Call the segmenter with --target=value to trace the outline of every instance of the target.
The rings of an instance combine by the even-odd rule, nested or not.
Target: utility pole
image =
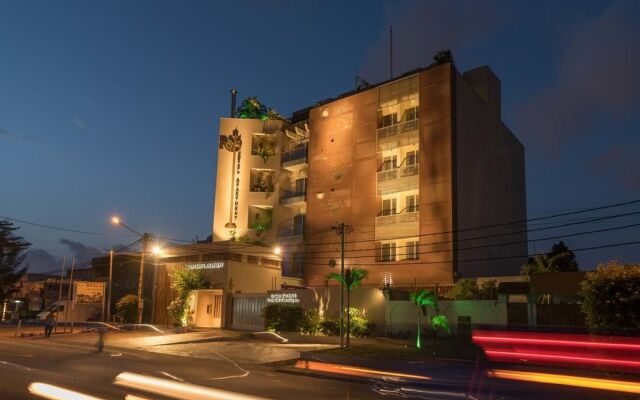
[[[60,281],[59,288],[58,298],[57,302],[57,306],[55,307],[56,313],[55,331],[57,334],[57,321],[58,313],[60,306],[62,295],[62,289],[64,277],[64,272],[66,261],[66,257],[63,256]]]
[[[144,266],[145,254],[147,250],[147,246],[149,241],[150,234],[144,233],[142,236],[142,248],[140,260],[140,266],[138,288],[138,308],[137,323],[142,325],[143,303],[143,284]]]
[[[341,347],[344,347],[344,281],[344,264],[345,242],[345,235],[349,234],[353,231],[353,227],[350,225],[345,225],[344,222],[340,224],[332,227],[331,229],[335,230],[336,234],[341,235],[341,265],[340,263],[341,270],[340,274],[342,278],[340,282],[340,343]]]
[[[109,258],[109,269],[108,288],[107,301],[106,318],[106,322],[109,322],[111,317],[111,299],[112,289],[113,275],[112,277],[113,265],[114,252],[112,249],[109,253],[110,257]]]
[[[67,302],[65,310],[65,321],[64,326],[63,333],[66,333],[67,324],[69,319],[69,313],[71,306],[72,295],[73,279],[73,274],[75,266],[75,257],[73,257],[71,267],[70,278],[69,276],[68,285],[69,289],[68,290]],[[73,332],[72,329],[71,327],[71,332]]]

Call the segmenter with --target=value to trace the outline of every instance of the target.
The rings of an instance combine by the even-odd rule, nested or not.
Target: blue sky
[[[295,110],[351,89],[356,73],[373,83],[388,77],[387,46],[388,25],[394,24],[396,73],[429,64],[436,50],[450,47],[460,71],[487,63],[502,80],[503,118],[526,146],[528,209],[531,216],[640,198],[640,171],[634,158],[640,148],[640,76],[640,8],[637,3],[591,1],[571,2],[479,1],[445,2],[381,1],[353,2],[241,1],[235,2],[87,1],[0,1],[0,215],[45,224],[101,233],[94,235],[49,230],[22,224],[21,234],[34,244],[34,267],[41,270],[54,269],[50,256],[73,255],[86,259],[96,250],[132,241],[136,238],[108,225],[108,217],[116,212],[135,228],[186,240],[210,235],[216,160],[217,118],[228,115],[230,88],[238,88],[241,98],[254,95],[287,116]],[[638,245],[578,254],[585,269],[612,258],[639,262]],[[639,228],[566,240],[573,248],[638,239]],[[640,221],[637,216],[599,224],[594,228]],[[537,250],[551,244],[539,242]],[[595,225],[570,230],[587,230]]]

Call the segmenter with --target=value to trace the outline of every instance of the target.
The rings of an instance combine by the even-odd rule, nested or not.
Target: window
[[[405,112],[405,121],[410,121],[418,119],[419,115],[418,108],[416,107],[412,107],[414,108],[407,109]]]
[[[379,127],[387,127],[393,125],[397,123],[397,114],[395,113],[391,113],[393,114],[384,115],[381,120],[381,126]]]
[[[385,216],[390,215],[396,214],[397,206],[397,199],[393,198],[389,199],[384,199],[382,202],[382,210],[381,215]]]
[[[211,315],[212,313],[213,305],[211,304],[207,304],[206,307],[206,314],[207,314]]]
[[[419,241],[407,241],[405,244],[405,259],[408,260],[416,260],[418,259],[419,251]]]
[[[418,196],[416,195],[410,195],[406,197],[406,212],[415,212],[419,210]]]
[[[410,151],[406,153],[406,165],[407,167],[414,166],[418,164],[418,151]]]
[[[305,224],[306,218],[306,214],[300,214],[293,217],[293,234],[296,235],[303,235],[304,233]]]
[[[380,170],[384,171],[388,171],[397,168],[397,157],[398,156],[394,155],[392,156],[388,156],[383,158],[382,169]]]
[[[396,259],[396,243],[394,242],[391,242],[387,243],[382,243],[381,248],[380,261],[395,261]]]

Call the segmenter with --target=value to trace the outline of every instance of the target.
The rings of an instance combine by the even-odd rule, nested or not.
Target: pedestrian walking
[[[53,312],[50,312],[45,319],[44,329],[46,338],[50,337],[56,323],[56,321],[55,316]]]

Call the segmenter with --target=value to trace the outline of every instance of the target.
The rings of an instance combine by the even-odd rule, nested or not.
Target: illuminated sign
[[[224,266],[224,262],[220,261],[216,261],[218,262],[196,263],[190,263],[186,264],[186,268],[191,270],[212,269],[222,269]]]
[[[271,293],[267,299],[266,298],[267,303],[301,303],[297,293]]]

